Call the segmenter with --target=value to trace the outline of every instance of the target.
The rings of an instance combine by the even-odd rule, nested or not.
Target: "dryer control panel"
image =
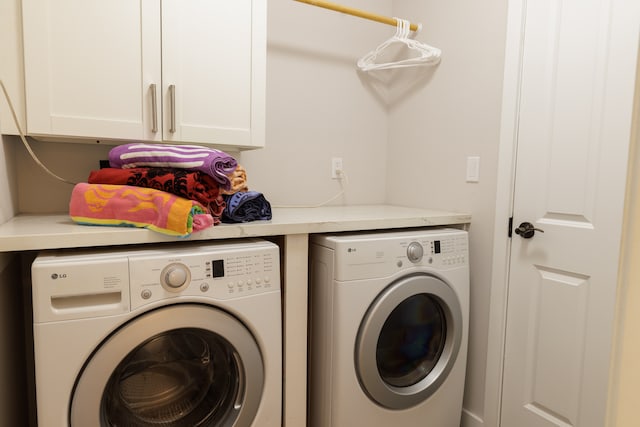
[[[334,251],[334,257],[339,257],[344,261],[335,265],[335,279],[341,281],[385,277],[407,269],[416,267],[429,268],[436,270],[446,270],[456,268],[467,268],[469,263],[468,254],[468,233],[462,230],[454,229],[429,229],[423,230],[326,236],[316,236],[312,238],[312,243],[327,247]]]
[[[416,265],[424,265],[424,263],[440,267],[462,265],[468,265],[468,247],[466,235],[460,236],[426,237],[416,237],[415,240],[398,242],[402,247],[406,246],[406,258],[412,263]],[[404,264],[403,257],[398,255],[396,264],[401,268]]]

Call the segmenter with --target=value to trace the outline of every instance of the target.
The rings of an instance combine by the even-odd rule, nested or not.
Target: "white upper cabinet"
[[[250,148],[264,146],[266,66],[266,1],[255,0],[23,0],[23,16],[27,133],[33,136],[112,141],[129,140],[181,142]]]
[[[162,5],[162,65],[164,104],[164,139],[170,141],[230,141],[239,146],[261,146],[263,136],[256,138],[253,130],[264,129],[264,108],[266,49],[266,1],[229,0],[163,0]]]
[[[125,139],[161,140],[161,133],[156,135],[150,130],[152,121],[149,85],[153,83],[161,84],[160,57],[160,6],[158,2],[121,0],[108,1],[90,0],[23,0],[23,25],[27,122],[27,133],[36,136],[58,136]]]

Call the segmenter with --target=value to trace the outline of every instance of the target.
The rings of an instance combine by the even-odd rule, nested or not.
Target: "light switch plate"
[[[479,182],[480,157],[476,156],[467,157],[466,178],[466,182],[476,183]]]

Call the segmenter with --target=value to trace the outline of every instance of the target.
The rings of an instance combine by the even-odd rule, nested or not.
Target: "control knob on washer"
[[[407,250],[407,256],[410,261],[414,263],[418,262],[422,259],[424,252],[423,248],[421,244],[417,242],[413,242],[408,245]]]
[[[172,264],[166,268],[162,273],[162,280],[164,284],[171,288],[175,289],[180,287],[184,285],[187,281],[189,277],[189,273],[186,266],[179,264]]]

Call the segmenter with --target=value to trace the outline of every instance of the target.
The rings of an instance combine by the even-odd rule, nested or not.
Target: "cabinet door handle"
[[[176,129],[175,112],[175,85],[169,85],[170,107],[170,125],[169,129],[170,133],[175,133]]]
[[[150,84],[151,99],[152,117],[152,125],[151,132],[156,133],[158,129],[157,127],[158,123],[157,118],[157,101],[156,84]]]

